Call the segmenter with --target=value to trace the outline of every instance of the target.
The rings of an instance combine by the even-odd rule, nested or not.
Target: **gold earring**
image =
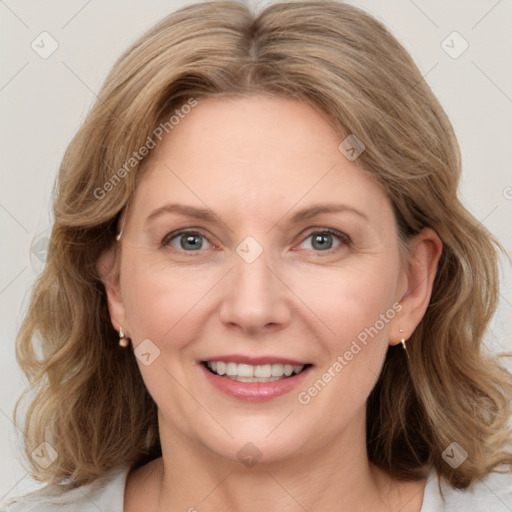
[[[125,337],[125,335],[121,327],[120,326],[119,333],[119,346],[123,348],[126,348],[128,345],[129,344],[129,340]]]
[[[406,339],[404,338],[402,338],[401,341],[401,343],[406,354],[409,360],[409,355],[407,351],[406,343]],[[402,333],[404,333],[404,331],[402,329],[398,330]]]

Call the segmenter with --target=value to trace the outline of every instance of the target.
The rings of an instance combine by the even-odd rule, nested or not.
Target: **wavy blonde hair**
[[[135,467],[160,455],[156,407],[144,385],[132,351],[118,349],[118,335],[111,325],[104,286],[96,268],[100,254],[114,243],[118,217],[132,195],[147,157],[114,181],[113,177],[146,142],[159,124],[190,99],[256,94],[294,98],[318,108],[346,134],[354,134],[367,145],[356,164],[384,187],[393,204],[401,239],[406,240],[428,225],[439,234],[444,245],[428,310],[408,343],[409,363],[402,350],[390,346],[379,381],[370,395],[367,408],[367,443],[369,460],[400,480],[420,479],[431,466],[454,487],[463,488],[503,463],[512,463],[512,457],[506,449],[510,434],[507,425],[512,395],[511,375],[500,366],[498,357],[486,352],[482,338],[498,302],[498,242],[462,205],[457,196],[460,167],[460,153],[451,124],[408,53],[379,21],[358,8],[328,0],[278,2],[255,14],[241,2],[222,1],[194,4],[167,16],[126,51],[115,64],[98,95],[98,99],[66,150],[57,180],[53,224],[46,265],[37,282],[17,342],[17,358],[31,385],[23,397],[31,399],[24,413],[25,447],[35,478],[50,482],[72,481],[78,486],[100,477],[111,468],[127,464]],[[45,470],[34,462],[29,454],[44,440],[58,452],[58,459]],[[467,460],[454,470],[442,458],[443,451],[455,440],[470,454]]]

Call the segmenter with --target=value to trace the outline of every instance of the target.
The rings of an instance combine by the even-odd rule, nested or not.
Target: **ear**
[[[400,314],[396,316],[390,334],[389,345],[396,345],[403,339],[408,339],[423,317],[430,301],[438,264],[442,250],[442,242],[436,232],[431,228],[425,228],[412,239],[409,246],[409,252],[401,278],[399,287],[397,301],[403,306]]]
[[[125,311],[121,295],[119,273],[116,250],[117,248],[114,244],[100,255],[97,262],[97,269],[105,288],[110,316],[113,327],[117,332],[122,327],[128,338]]]

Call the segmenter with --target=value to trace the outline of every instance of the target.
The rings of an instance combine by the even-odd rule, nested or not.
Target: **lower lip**
[[[198,363],[207,379],[215,388],[229,396],[241,400],[255,402],[259,402],[269,400],[288,393],[300,385],[312,367],[310,366],[297,375],[270,382],[240,382],[216,375],[207,370],[202,363]]]

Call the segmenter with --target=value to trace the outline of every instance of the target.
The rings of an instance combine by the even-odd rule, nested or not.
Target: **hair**
[[[346,135],[354,134],[366,145],[355,164],[383,186],[393,205],[400,240],[406,241],[426,227],[434,228],[443,244],[429,306],[406,346],[410,361],[398,347],[389,347],[381,374],[367,401],[367,447],[369,460],[399,480],[418,480],[432,467],[455,488],[463,488],[504,464],[512,464],[512,455],[507,451],[512,384],[511,375],[500,365],[500,356],[485,349],[484,335],[498,301],[498,242],[463,206],[457,196],[461,165],[459,148],[450,121],[406,50],[379,21],[358,8],[329,0],[277,2],[256,14],[240,1],[203,1],[171,13],[141,37],[117,60],[98,94],[98,98],[64,154],[56,183],[53,223],[46,265],[34,286],[29,306],[17,339],[17,359],[30,384],[16,405],[15,417],[24,399],[30,399],[24,414],[24,446],[35,479],[51,482],[70,481],[77,485],[88,483],[121,465],[138,466],[161,455],[156,407],[144,384],[132,350],[119,350],[118,335],[111,323],[103,283],[97,267],[100,255],[114,244],[118,218],[132,196],[147,158],[139,150],[153,141],[160,125],[169,133],[173,127],[169,120],[180,106],[213,97],[241,97],[256,94],[295,99],[318,109]],[[58,452],[58,459],[46,469],[33,462],[30,453],[45,440]],[[470,454],[455,470],[443,460],[443,451],[455,441]]]

